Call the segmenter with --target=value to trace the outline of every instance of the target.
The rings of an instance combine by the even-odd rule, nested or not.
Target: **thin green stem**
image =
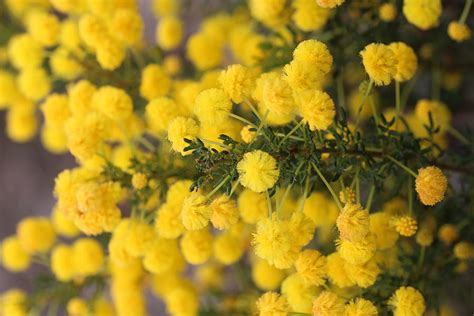
[[[299,141],[305,141],[304,138],[299,137],[295,136],[288,136],[289,139],[291,139]],[[288,134],[278,133],[274,133],[275,136],[280,137],[286,137],[287,135]]]
[[[378,113],[374,103],[373,98],[370,98],[369,101],[369,103],[371,107],[372,113],[377,127],[378,126],[380,125],[380,121]]]
[[[155,151],[155,149],[156,149],[154,145],[144,137],[143,136],[139,136],[135,139],[146,148],[151,151]]]
[[[467,0],[464,7],[461,15],[459,19],[459,23],[465,24],[463,23],[465,23],[470,11],[471,5],[472,7],[472,0]]]
[[[360,104],[358,108],[356,122],[355,126],[356,125],[355,129],[356,131],[358,127],[360,122],[360,115],[361,113],[366,100],[370,93],[373,87],[374,82],[372,81],[374,80],[370,80],[368,87],[364,94]]]
[[[229,198],[232,197],[232,196],[239,184],[239,183],[238,179],[233,185],[229,194]]]
[[[250,108],[255,115],[259,120],[259,121],[263,121],[263,120],[259,113],[258,112],[258,111],[250,101],[248,98],[244,98],[244,103],[246,103]]]
[[[412,181],[412,177],[409,177],[408,180],[408,201],[409,215],[412,216],[413,212],[413,192]]]
[[[416,74],[405,86],[405,87],[402,92],[401,96],[400,105],[400,106],[402,113],[406,105],[408,99],[411,93],[412,92],[416,82]]]
[[[232,176],[228,175],[208,194],[206,195],[205,199],[208,200],[224,185],[232,178],[230,177]]]
[[[246,119],[240,116],[233,113],[229,113],[229,116],[240,121],[252,126],[252,127],[257,128],[257,126],[253,123]]]
[[[321,172],[314,162],[311,162],[312,166],[327,188],[332,196],[335,202],[339,209],[340,210],[342,210],[342,206],[333,188],[332,187]]]
[[[267,207],[268,209],[268,213],[270,220],[272,217],[272,212],[273,214],[271,199],[269,195],[268,189],[266,192]]]
[[[375,191],[375,184],[372,184],[370,188],[366,205],[366,209],[369,214],[372,204]]]
[[[417,176],[417,174],[415,172],[405,165],[391,156],[390,155],[386,155],[387,158],[396,164],[401,168],[407,172],[409,174],[416,178]]]
[[[218,146],[225,149],[230,149],[229,147],[222,143],[217,142],[202,138],[200,139],[205,143],[211,144],[217,146]]]
[[[306,178],[302,200],[300,203],[299,208],[299,212],[303,212],[305,204],[309,189],[309,185],[310,177],[311,177],[310,170],[311,166],[309,164],[306,173]]]
[[[470,144],[469,140],[460,132],[451,125],[448,128],[448,132],[453,136],[460,141],[465,144]]]
[[[278,147],[280,147],[284,142],[289,137],[304,123],[304,120],[302,120],[297,124],[296,124],[294,128],[287,134],[283,137],[281,141],[279,142]]]

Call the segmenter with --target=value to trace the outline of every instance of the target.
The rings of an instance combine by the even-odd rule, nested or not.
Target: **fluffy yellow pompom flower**
[[[457,42],[461,42],[470,39],[471,35],[471,31],[469,27],[464,23],[456,22],[458,21],[452,21],[448,26],[448,34],[450,38]]]
[[[455,225],[451,224],[444,224],[439,228],[438,233],[438,237],[441,241],[447,245],[450,245],[459,238],[459,230]]]
[[[43,60],[44,55],[43,50],[41,46],[31,35],[27,34],[22,34],[18,35],[12,36],[8,44],[8,55],[9,59],[15,68],[22,69],[35,68],[40,66]]]
[[[56,207],[53,210],[51,218],[53,226],[57,234],[62,235],[62,236],[71,238],[76,236],[80,233],[79,232],[78,228],[75,226],[74,222],[70,219],[62,212]]]
[[[166,16],[161,19],[157,25],[156,32],[156,40],[158,44],[162,49],[167,50],[171,50],[176,48],[181,43],[183,36],[183,27],[182,23],[180,19],[174,16]]]
[[[122,43],[126,45],[131,46],[139,44],[142,39],[144,26],[141,17],[137,11],[132,9],[120,9],[115,11],[112,21],[111,28],[113,29],[113,33]]]
[[[93,102],[94,106],[97,110],[105,115],[109,118],[113,120],[119,121],[124,120],[131,116],[133,109],[133,105],[132,100],[128,94],[124,90],[110,86],[105,86],[97,90],[93,97]]]
[[[277,289],[286,275],[284,271],[276,268],[267,263],[267,261],[262,259],[257,259],[255,263],[252,266],[252,279],[256,286],[263,290],[272,290]]]
[[[166,95],[169,91],[171,87],[171,80],[161,66],[156,64],[149,64],[143,69],[141,77],[140,90],[140,95],[150,101],[158,97]]]
[[[401,82],[409,80],[413,77],[416,71],[418,66],[417,57],[415,53],[411,47],[402,42],[396,42],[389,45],[390,50],[392,51],[395,57],[396,61],[396,72],[394,76],[394,80]]]
[[[394,316],[408,316],[406,315],[415,316],[420,316],[424,314],[426,306],[425,305],[425,301],[422,295],[419,291],[412,287],[400,287],[391,297],[388,304],[392,306],[394,310],[393,311]]]
[[[295,263],[295,268],[298,273],[306,283],[317,286],[324,284],[327,272],[326,259],[321,253],[316,250],[307,249],[300,253]]]
[[[316,90],[309,90],[311,91],[306,91],[300,95],[299,101],[299,105],[300,113],[304,120],[304,121],[308,123],[310,128],[312,131],[319,130],[326,130],[333,122],[336,112],[334,103],[330,96],[326,93],[322,91]]]
[[[238,200],[238,206],[242,220],[246,223],[251,224],[255,224],[260,220],[265,218],[268,214],[267,203],[266,198],[264,194],[257,193],[248,189],[244,189],[240,194]]]
[[[219,77],[219,82],[222,88],[227,95],[233,102],[238,103],[243,102],[243,97],[249,97],[253,91],[256,78],[254,73],[251,69],[244,66],[238,64],[234,64],[227,67],[227,69],[222,71]]]
[[[56,239],[56,235],[52,225],[47,218],[39,217],[27,217],[20,222],[17,227],[17,233],[18,239],[24,249],[29,253],[42,253],[47,251],[51,248],[54,243]]]
[[[391,215],[386,212],[377,212],[370,215],[370,231],[374,234],[376,239],[377,249],[381,249],[381,250],[390,248],[394,246],[399,237],[399,235],[391,224]]]
[[[213,124],[219,124],[225,122],[227,119],[231,110],[232,104],[230,100],[224,91],[224,90],[216,88],[212,88],[203,91],[196,97],[194,112],[198,118],[202,123]]]
[[[205,33],[202,32],[193,34],[187,42],[187,55],[194,65],[200,70],[206,70],[214,67],[219,65],[223,59],[223,55],[222,48],[220,43],[213,38],[215,37]]]
[[[135,173],[132,177],[132,185],[134,189],[139,190],[143,189],[144,188],[148,185],[148,177],[143,173]]]
[[[344,304],[344,300],[334,293],[329,291],[322,291],[313,302],[313,316],[325,316],[344,315],[344,311],[345,307]]]
[[[348,187],[345,188],[339,192],[339,199],[342,203],[347,204],[354,204],[356,201],[356,192],[350,188]]]
[[[421,202],[425,205],[433,206],[443,200],[447,187],[448,181],[442,170],[437,167],[433,166],[429,166],[418,170],[418,174],[415,183],[415,187]]]
[[[215,238],[213,245],[213,252],[216,259],[221,263],[226,265],[230,265],[236,262],[241,258],[243,254],[245,249],[243,240],[238,236],[229,232],[225,232]]]
[[[90,238],[81,238],[76,241],[72,246],[75,265],[77,273],[83,276],[88,276],[96,274],[102,269],[104,262],[104,253],[102,248],[100,244],[97,240]]]
[[[88,304],[84,299],[76,297],[69,300],[67,304],[66,308],[68,315],[73,316],[79,316],[86,315],[89,313],[89,309]]]
[[[442,12],[441,0],[404,0],[403,7],[403,12],[408,21],[412,24],[423,30],[427,30],[434,27],[438,25],[440,16]]]
[[[403,216],[393,219],[393,223],[397,232],[402,236],[409,237],[413,236],[416,232],[418,228],[417,221],[413,217],[406,215],[407,216]]]
[[[7,107],[17,99],[19,92],[16,85],[15,78],[11,73],[1,70],[0,73],[0,109]]]
[[[66,282],[72,280],[76,275],[76,268],[74,258],[74,253],[71,247],[61,244],[53,248],[51,255],[51,269],[56,278],[60,281]]]
[[[46,125],[56,129],[63,129],[65,122],[70,116],[70,112],[68,106],[68,99],[65,95],[57,94],[50,94],[46,99],[41,105],[41,109],[43,113]]]
[[[86,80],[82,80],[73,84],[68,87],[69,105],[71,112],[75,115],[84,115],[91,111],[92,101],[93,96],[96,90],[96,88],[93,84]]]
[[[0,311],[4,315],[24,316],[28,315],[29,311],[27,311],[27,297],[25,293],[21,290],[13,288],[1,294],[0,299],[1,303],[0,307]]]
[[[280,172],[276,161],[272,156],[265,152],[258,150],[253,151],[245,154],[242,159],[237,165],[237,170],[239,174],[239,182],[245,187],[250,189],[255,192],[263,192],[273,187],[279,178]]]
[[[380,19],[385,22],[391,22],[395,20],[397,16],[397,7],[392,3],[387,2],[383,4],[379,7],[379,11],[378,11]]]
[[[349,276],[346,270],[346,263],[344,259],[343,260],[337,251],[327,256],[327,274],[329,279],[331,283],[339,287],[344,288],[353,286],[355,283]]]
[[[315,31],[320,29],[325,26],[330,16],[331,12],[329,9],[321,7],[316,1],[310,0],[297,0],[292,2],[292,6],[295,10],[292,16],[292,19],[297,27],[302,30],[306,32]]]
[[[212,210],[207,203],[206,197],[202,193],[198,192],[192,192],[189,196],[185,198],[182,206],[181,215],[182,222],[185,228],[189,230],[199,230],[207,226],[211,215]]]
[[[451,123],[452,114],[447,106],[443,103],[439,101],[434,100],[420,99],[417,103],[415,107],[415,113],[417,118],[424,124],[430,126],[430,113],[435,126],[440,128],[440,131],[444,132],[448,129]]]
[[[24,271],[29,268],[31,262],[31,258],[29,254],[24,250],[20,242],[16,236],[10,236],[3,240],[0,246],[1,255],[0,256],[2,265],[8,270],[13,272],[17,272]]]
[[[252,16],[257,20],[270,27],[275,27],[281,24],[285,21],[284,13],[285,9],[285,0],[249,0],[249,6]]]
[[[203,229],[201,230],[189,231],[185,233],[180,242],[181,250],[187,262],[194,265],[201,264],[207,261],[210,257],[212,253],[212,249],[213,243],[212,244],[213,237],[207,229]]]
[[[124,242],[125,242],[125,248],[129,254],[133,257],[141,257],[145,255],[151,247],[156,237],[156,233],[153,227],[144,221],[137,219],[132,219],[130,222]]]
[[[156,274],[160,274],[165,273],[171,270],[173,266],[177,264],[181,257],[181,253],[179,251],[177,241],[173,239],[168,239],[160,238],[155,240],[150,248],[146,253],[144,257],[143,263],[145,268],[149,271]]]
[[[79,34],[78,23],[76,20],[71,19],[67,19],[62,22],[59,37],[59,43],[64,47],[68,49],[73,51],[79,48],[81,41]]]
[[[107,36],[97,43],[96,51],[96,55],[97,61],[101,67],[106,70],[115,70],[121,65],[125,58],[125,50],[121,43],[112,37]]]
[[[199,132],[199,128],[195,120],[188,118],[182,117],[178,117],[170,122],[168,129],[168,140],[171,142],[173,150],[182,154],[183,156],[192,153],[189,151],[185,152],[184,149],[189,145],[183,140],[186,139],[194,140]]]
[[[461,241],[456,244],[453,250],[454,256],[459,259],[463,260],[467,260],[474,259],[474,244],[465,241]]]
[[[152,5],[153,13],[158,17],[166,16],[170,15],[174,15],[178,13],[180,8],[181,3],[180,1],[172,0],[152,0]]]
[[[352,264],[348,262],[345,262],[344,267],[345,272],[346,272],[348,277],[358,286],[362,288],[367,288],[371,286],[376,282],[377,278],[381,272],[381,271],[376,260],[371,259],[367,262],[363,264],[357,264],[359,265]]]
[[[279,72],[272,72],[265,76],[260,77],[259,81],[261,85],[261,97],[260,99],[263,106],[272,114],[281,116],[285,116],[290,115],[294,112],[295,104],[293,97],[293,93],[291,88],[288,83]]]
[[[240,136],[242,139],[242,141],[248,144],[250,144],[255,139],[256,135],[256,131],[249,130],[253,128],[253,127],[249,125],[248,125],[246,126],[245,126],[241,129]]]
[[[321,291],[318,287],[304,282],[301,276],[297,273],[293,273],[284,280],[281,285],[281,292],[286,298],[289,304],[291,310],[310,314],[312,310],[312,301]]]
[[[105,124],[104,117],[96,113],[91,113],[83,117],[74,116],[69,119],[66,123],[65,129],[67,137],[67,142],[68,148],[75,157],[82,161],[85,161],[97,153],[105,135]]]
[[[369,233],[362,241],[354,242],[342,239],[336,241],[337,246],[337,250],[341,257],[345,260],[351,264],[356,265],[360,265],[365,263],[371,259],[374,255],[376,250],[376,243],[374,234]]]
[[[236,202],[225,195],[220,195],[211,202],[209,206],[211,211],[211,215],[210,219],[213,226],[218,229],[221,230],[230,228],[230,226],[234,225],[238,220],[239,213],[237,207]]]
[[[394,54],[390,48],[386,45],[382,44],[373,43],[366,46],[360,53],[365,69],[371,80],[373,80],[376,85],[380,86],[384,85],[388,85],[397,73],[397,61]]]
[[[355,242],[363,240],[369,232],[369,215],[367,211],[363,209],[360,204],[346,204],[339,215],[336,222],[338,228],[340,233],[341,238],[351,241]]]
[[[17,78],[19,90],[23,93],[24,96],[33,101],[37,101],[42,98],[46,96],[51,89],[52,85],[47,73],[43,68],[32,68],[23,70]]]
[[[157,213],[157,217],[155,221],[155,227],[160,237],[167,238],[176,238],[180,236],[185,230],[181,220],[181,206],[174,205],[168,202],[161,205]]]
[[[34,10],[26,16],[26,26],[29,33],[34,39],[42,45],[48,47],[57,44],[59,36],[60,28],[60,23],[57,17],[44,11]]]
[[[346,305],[345,310],[345,316],[377,316],[378,314],[377,308],[374,305],[371,301],[365,299],[359,298],[352,300]]]
[[[34,136],[36,132],[38,123],[33,109],[25,108],[12,108],[7,112],[6,121],[6,132],[9,138],[16,142],[22,143],[31,140]]]
[[[257,300],[256,305],[258,312],[258,316],[284,316],[288,314],[289,310],[288,302],[285,297],[278,294],[274,292],[266,292]]]
[[[84,43],[94,49],[109,36],[107,27],[104,20],[97,16],[90,14],[86,14],[81,16],[78,24],[78,28],[80,37]]]
[[[68,80],[72,80],[76,78],[82,74],[84,70],[82,66],[75,58],[75,53],[70,53],[67,49],[62,47],[58,47],[52,54],[49,60],[51,68],[53,74],[61,78]]]

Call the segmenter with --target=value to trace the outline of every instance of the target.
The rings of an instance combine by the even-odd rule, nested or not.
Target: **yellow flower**
[[[141,17],[137,11],[132,9],[120,9],[115,11],[111,24],[113,31],[114,36],[120,40],[124,44],[130,46],[138,45],[141,41],[143,36],[143,30],[144,26]]]
[[[156,234],[154,228],[146,222],[140,219],[134,218],[129,221],[126,235],[124,239],[125,247],[126,251],[133,257],[142,257],[148,252],[152,245],[156,237]]]
[[[180,287],[176,288],[170,292],[166,299],[166,303],[168,312],[172,315],[194,315],[198,314],[199,307],[199,303],[198,296],[196,292],[193,288],[188,286],[189,287]]]
[[[0,297],[1,304],[0,306],[0,310],[4,315],[25,316],[29,313],[26,307],[27,301],[27,297],[25,293],[21,290],[13,288],[3,293]]]
[[[38,123],[35,114],[34,109],[22,108],[12,108],[7,112],[6,121],[6,132],[9,138],[16,142],[22,143],[31,140],[34,136],[37,130]]]
[[[50,94],[41,105],[41,109],[43,113],[46,125],[50,126],[51,128],[60,129],[60,130],[64,128],[65,121],[69,118],[70,112],[68,106],[68,99],[65,95],[57,94]]]
[[[345,316],[377,316],[378,314],[377,308],[374,305],[371,301],[361,298],[357,298],[353,300],[352,300],[346,305],[345,310]]]
[[[299,103],[299,107],[302,118],[303,117],[304,121],[308,123],[310,128],[312,131],[319,130],[326,130],[333,122],[336,113],[334,103],[330,96],[326,93],[322,91],[316,90],[311,90],[305,92],[300,95]]]
[[[430,229],[425,227],[421,227],[418,231],[415,237],[416,242],[420,245],[424,247],[426,247],[432,244],[434,236],[433,233],[434,232]]]
[[[51,218],[52,223],[57,234],[70,238],[77,236],[79,232],[78,228],[75,226],[74,222],[70,219],[62,212],[56,207],[53,210]]]
[[[256,304],[259,316],[284,316],[288,314],[289,310],[288,302],[285,297],[278,294],[274,292],[266,292],[257,300]]]
[[[248,189],[244,189],[240,194],[238,200],[238,206],[242,220],[246,223],[250,224],[254,224],[266,217],[268,213],[267,204],[266,198],[264,194],[257,193]]]
[[[19,92],[15,81],[15,77],[9,72],[1,70],[0,73],[0,109],[6,108],[11,104],[18,98]]]
[[[104,20],[97,16],[92,14],[86,14],[81,16],[78,25],[79,33],[80,37],[84,43],[92,48],[96,49],[100,43],[110,36],[108,32],[107,27]]]
[[[84,300],[80,298],[76,297],[69,300],[67,304],[66,308],[68,315],[73,316],[81,316],[86,315],[90,312],[89,311],[88,303]]]
[[[20,222],[17,227],[17,233],[18,239],[23,248],[29,253],[43,253],[48,251],[53,245],[56,239],[56,235],[54,231],[53,226],[47,218],[39,217],[27,217]]]
[[[162,64],[165,71],[168,75],[173,76],[177,75],[181,73],[183,69],[183,63],[182,58],[176,55],[167,55],[163,60]]]
[[[96,58],[99,64],[103,69],[111,71],[117,69],[121,65],[125,58],[125,50],[120,42],[119,42],[111,36],[107,36],[103,38],[97,43],[96,52]]]
[[[66,131],[68,148],[73,155],[83,162],[89,159],[97,153],[102,142],[105,136],[105,126],[106,128],[104,117],[96,113],[93,112],[83,117],[73,116],[66,122],[65,131]]]
[[[181,215],[182,222],[185,228],[189,230],[199,230],[207,226],[212,213],[211,209],[207,203],[206,197],[202,193],[198,192],[192,192],[189,196],[185,198],[182,206]]]
[[[366,46],[363,51],[360,52],[365,69],[371,80],[373,80],[376,85],[380,86],[385,85],[389,85],[391,81],[397,73],[397,60],[394,53],[392,51],[387,45],[373,43]]]
[[[240,135],[242,139],[245,143],[250,144],[255,139],[256,135],[256,131],[251,131],[250,129],[254,128],[250,125],[246,125],[248,126],[244,126],[241,130]]]
[[[444,224],[439,228],[438,233],[438,237],[441,241],[447,245],[450,245],[459,238],[459,230],[455,225],[447,223],[448,224]]]
[[[338,6],[339,6],[345,2],[345,0],[316,0],[317,4],[321,6],[321,7],[328,8],[334,8]]]
[[[76,268],[74,258],[74,253],[71,247],[67,246],[63,244],[61,244],[53,248],[51,255],[51,269],[56,278],[60,281],[66,282],[72,280],[76,275]]]
[[[222,123],[227,120],[232,107],[232,103],[224,91],[224,90],[216,88],[212,88],[203,91],[198,95],[195,101],[195,105],[194,112],[200,121],[200,122],[210,124],[218,124]]]
[[[312,302],[315,296],[317,296],[321,291],[318,287],[311,284],[306,283],[298,273],[293,273],[286,278],[282,283],[281,288],[281,292],[286,298],[291,309],[291,310],[306,313],[311,313],[312,309]]]
[[[282,24],[285,20],[284,14],[285,8],[285,0],[251,0],[249,3],[249,7],[251,15],[257,20],[261,22],[270,27],[274,27]]]
[[[51,89],[52,85],[47,73],[43,68],[28,68],[30,69],[23,70],[17,78],[19,90],[23,93],[24,96],[33,101],[37,101],[46,96]]]
[[[34,10],[26,16],[26,26],[29,33],[39,43],[44,46],[53,46],[57,43],[59,35],[60,29],[60,23],[57,17],[44,11]]]
[[[314,222],[317,227],[331,226],[335,224],[339,211],[336,204],[322,192],[313,192],[306,200],[304,206],[303,212]]]
[[[427,167],[418,169],[418,174],[415,183],[415,187],[421,202],[425,205],[433,206],[443,200],[447,187],[448,181],[442,170],[434,166]]]
[[[287,82],[279,72],[273,72],[260,77],[258,81],[261,93],[257,99],[261,101],[261,106],[265,107],[271,114],[283,116],[291,115],[294,111],[295,107],[295,103],[292,90]]]
[[[182,253],[188,263],[196,265],[205,263],[210,257],[212,253],[213,237],[207,229],[200,230],[195,230],[186,232],[182,238],[180,242],[181,248]]]
[[[360,204],[346,204],[339,215],[336,222],[338,228],[340,233],[341,238],[351,241],[355,242],[363,240],[369,232],[369,215],[367,211],[363,209]]]
[[[325,26],[330,16],[331,12],[329,9],[321,7],[316,1],[310,0],[297,0],[292,3],[292,7],[295,8],[295,12],[293,13],[292,18],[296,26],[300,29],[306,32],[315,31],[319,30]]]
[[[179,46],[182,40],[183,34],[183,27],[182,23],[180,19],[174,16],[166,16],[161,19],[157,25],[156,32],[156,40],[158,44],[162,49],[166,50],[170,50],[174,49]]]
[[[376,250],[376,245],[375,236],[370,233],[362,240],[357,242],[353,242],[346,240],[342,239],[336,240],[337,250],[342,258],[351,264],[356,265],[360,265],[365,263],[371,259],[374,255]]]
[[[446,131],[449,127],[451,123],[452,114],[447,106],[443,103],[439,101],[434,100],[420,99],[417,103],[415,107],[415,111],[416,117],[420,120],[422,124],[430,126],[430,113],[432,118],[435,127],[439,127],[441,132]]]
[[[58,47],[52,54],[49,60],[52,72],[57,76],[64,79],[68,80],[72,80],[76,78],[82,74],[84,70],[83,66],[74,58],[79,58],[78,53],[69,52],[66,48],[62,47]]]
[[[345,307],[344,304],[344,300],[334,293],[329,291],[322,291],[313,302],[313,316],[325,316],[344,315],[344,311]]]
[[[93,96],[97,88],[90,82],[86,80],[82,80],[73,84],[68,87],[69,105],[71,112],[75,115],[84,115],[91,111],[92,101]]]
[[[235,236],[235,235],[229,232],[224,233],[219,235],[214,239],[213,248],[213,252],[216,259],[221,263],[226,265],[230,265],[238,261],[242,256],[245,250],[244,243],[239,236]]]
[[[417,57],[415,53],[411,47],[402,42],[396,42],[389,45],[390,50],[392,51],[395,57],[396,63],[396,72],[394,76],[394,80],[401,82],[409,80],[413,77],[417,69]]]
[[[141,96],[150,101],[154,99],[159,97],[164,96],[170,91],[171,87],[171,80],[165,72],[160,65],[154,64],[149,64],[143,69],[141,77],[141,81],[139,90]]]
[[[471,31],[469,27],[464,23],[456,22],[457,21],[452,21],[448,26],[448,34],[450,38],[457,42],[461,42],[470,39],[471,35]]]
[[[191,36],[187,43],[187,56],[199,70],[206,70],[214,67],[219,65],[223,58],[223,54],[221,44],[214,40],[214,38],[208,34],[200,32],[195,34]]]
[[[181,210],[180,206],[173,205],[170,203],[163,203],[159,209],[156,213],[155,227],[160,237],[167,238],[171,239],[179,237],[185,230],[181,220]]]
[[[228,229],[238,221],[239,214],[235,200],[230,199],[227,195],[220,195],[211,202],[209,206],[212,213],[211,214],[210,219],[213,226],[219,230]]]
[[[327,273],[328,277],[332,284],[342,288],[350,287],[356,284],[350,277],[346,269],[346,263],[344,259],[342,259],[338,252],[334,252],[327,256]]]
[[[377,278],[381,272],[381,270],[376,262],[375,258],[374,258],[365,263],[357,265],[346,262],[344,266],[345,271],[350,279],[358,286],[362,288],[367,288],[371,286],[376,282]]]
[[[391,22],[395,20],[397,16],[397,7],[392,3],[388,2],[383,4],[379,7],[379,11],[378,11],[380,19],[385,22]]]
[[[161,274],[169,272],[178,264],[179,260],[182,260],[182,257],[178,247],[177,241],[173,239],[156,238],[153,242],[149,250],[145,253],[143,261],[144,267],[150,272],[156,274]]]
[[[145,173],[135,173],[132,177],[132,186],[137,190],[138,190],[142,189],[148,185],[148,179]]]
[[[81,40],[79,33],[78,22],[73,19],[69,18],[62,21],[61,28],[59,36],[59,42],[61,45],[69,50],[76,50],[80,46]]]
[[[377,249],[381,249],[381,250],[390,248],[394,246],[400,236],[391,224],[391,215],[386,212],[377,212],[370,215],[370,231],[374,234],[376,239]]]
[[[327,268],[326,263],[326,259],[321,253],[316,250],[307,249],[301,252],[295,262],[295,268],[298,273],[306,283],[317,286],[323,285],[325,281]]]
[[[189,145],[183,140],[185,139],[194,140],[200,130],[197,124],[194,119],[182,117],[178,117],[171,121],[168,127],[168,140],[171,142],[173,150],[182,154],[183,156],[192,153],[189,151],[183,151]]]
[[[245,153],[242,159],[237,165],[237,170],[239,174],[239,182],[245,187],[250,189],[255,192],[263,192],[273,187],[279,178],[280,172],[275,159],[267,153],[259,150]]]
[[[98,241],[94,239],[90,238],[83,238],[76,240],[72,247],[74,261],[74,265],[76,269],[76,272],[82,276],[88,276],[96,274],[102,269],[104,263],[105,257],[102,247]]]
[[[285,271],[278,269],[271,265],[266,262],[268,261],[261,259],[257,259],[252,266],[252,279],[257,287],[263,290],[274,290],[278,288],[285,276]]]
[[[438,25],[442,10],[441,0],[404,0],[403,7],[403,12],[408,21],[412,24],[423,30],[427,30],[434,27]]]
[[[43,60],[44,54],[43,50],[41,46],[31,35],[27,34],[22,34],[18,35],[12,36],[8,44],[8,56],[10,60],[14,67],[20,70],[32,68],[36,68],[40,66]]]
[[[178,13],[180,8],[180,1],[172,0],[153,0],[152,3],[152,7],[154,14],[158,17],[173,15]]]
[[[24,271],[29,268],[31,262],[31,258],[29,254],[24,250],[19,240],[16,236],[11,236],[4,239],[0,245],[1,261],[2,265],[8,270],[13,272],[17,272]]]
[[[356,192],[350,188],[348,187],[344,188],[346,189],[340,191],[339,194],[339,198],[342,203],[347,204],[355,204],[356,200]]]
[[[417,222],[415,218],[411,217],[412,216],[405,215],[394,219],[393,221],[396,231],[402,236],[409,237],[414,236],[418,228]]]
[[[461,241],[456,244],[453,250],[455,257],[459,259],[464,260],[474,259],[474,244],[465,241]]]
[[[394,316],[403,316],[407,315],[414,316],[420,316],[424,314],[425,310],[425,301],[422,295],[419,291],[412,287],[400,287],[391,297],[388,304],[392,306],[394,310]]]
[[[227,67],[227,69],[222,71],[219,77],[219,82],[222,88],[227,95],[233,102],[238,103],[242,103],[244,98],[250,96],[253,90],[256,78],[255,73],[252,69],[246,67],[239,64],[235,64]]]

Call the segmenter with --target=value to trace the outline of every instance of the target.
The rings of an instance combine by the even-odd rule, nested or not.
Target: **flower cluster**
[[[27,217],[19,222],[15,232],[1,241],[1,266],[14,273],[25,271],[35,264],[44,264],[46,271],[31,294],[14,288],[0,295],[0,316],[36,315],[46,311],[74,316],[143,316],[157,313],[148,310],[150,298],[159,300],[169,315],[311,315],[318,316],[433,315],[440,310],[450,310],[441,294],[448,279],[468,272],[474,260],[473,222],[474,188],[474,136],[459,132],[453,125],[454,110],[463,97],[460,72],[452,72],[472,34],[466,21],[472,1],[467,0],[458,20],[451,19],[460,6],[443,10],[440,0],[366,1],[324,0],[270,0],[222,1],[221,8],[191,28],[184,22],[193,1],[150,0],[150,9],[158,20],[153,38],[146,37],[148,23],[140,11],[140,0],[8,0],[0,4],[1,25],[0,48],[0,109],[6,110],[6,133],[11,140],[22,143],[32,140],[39,129],[42,145],[53,154],[71,154],[78,164],[57,174],[54,187],[55,204],[50,217]]]

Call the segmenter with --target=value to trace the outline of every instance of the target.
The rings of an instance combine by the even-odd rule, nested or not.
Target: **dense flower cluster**
[[[137,0],[6,0],[0,28],[10,30],[0,47],[0,109],[6,110],[6,133],[12,141],[23,143],[33,139],[39,129],[42,145],[53,154],[72,154],[78,165],[57,174],[54,187],[55,204],[50,217],[26,217],[18,223],[15,233],[2,240],[0,251],[1,265],[10,272],[23,272],[36,263],[46,266],[47,286],[30,294],[14,288],[0,295],[0,316],[36,315],[46,310],[76,316],[146,316],[150,290],[172,316],[213,315],[251,315],[272,316],[299,315],[330,316],[422,315],[448,309],[439,292],[444,276],[467,273],[474,260],[473,225],[473,140],[454,129],[450,103],[439,95],[443,84],[448,96],[460,88],[459,75],[445,72],[443,44],[463,45],[471,36],[467,18],[472,1],[467,1],[459,20],[444,23],[441,0],[366,1],[336,0],[270,0],[222,1],[222,9],[204,18],[193,30],[183,18],[191,2],[175,0],[149,0],[150,7],[158,21],[152,38],[145,38],[145,22]],[[409,28],[410,35],[442,29],[446,40],[435,46],[418,39],[410,40],[394,29]],[[429,99],[422,84],[422,96],[412,93],[419,77],[432,77],[432,94]]]

